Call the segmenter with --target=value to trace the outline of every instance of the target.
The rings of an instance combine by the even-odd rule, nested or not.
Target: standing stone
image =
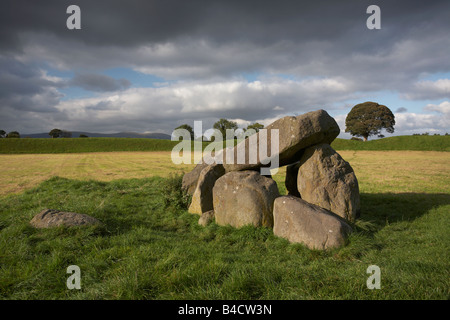
[[[197,185],[198,179],[202,170],[208,166],[206,163],[202,162],[195,166],[193,170],[187,173],[183,176],[182,183],[182,189],[186,191],[189,195],[193,195]]]
[[[348,234],[353,230],[343,219],[329,211],[309,203],[299,198],[291,196],[283,196],[277,198],[274,202],[274,226],[273,231],[275,235],[286,239],[293,243],[302,243],[311,249],[318,249],[322,250],[326,249],[339,247],[345,244]]]
[[[190,206],[188,210],[191,213],[198,214],[200,215],[205,212],[213,209],[213,198],[212,191],[215,183],[217,179],[221,177],[225,172],[223,166],[220,164],[213,164],[205,167],[201,172],[198,179],[196,188],[193,194]]]
[[[236,147],[232,149],[234,153],[235,164],[229,164],[224,161],[225,172],[258,169],[264,166],[261,162],[266,162],[270,156],[278,156],[279,162],[279,166],[287,165],[296,161],[300,158],[302,150],[310,146],[321,143],[330,143],[337,137],[340,132],[339,126],[333,118],[324,110],[318,110],[295,117],[289,116],[279,119],[266,127],[267,131],[267,157],[260,159],[259,140],[262,133],[258,132],[255,139],[250,137],[239,143]],[[270,130],[277,129],[279,133],[279,149],[278,154],[271,154],[272,141]],[[235,162],[239,154],[245,154],[245,162],[241,164]],[[252,164],[249,158],[251,156],[256,156],[256,161]]]
[[[286,167],[285,185],[287,192],[288,190],[288,195],[290,195],[295,196],[300,198],[301,197],[297,186],[298,172],[300,164],[297,162]]]
[[[230,225],[237,228],[247,225],[252,225],[256,227],[264,226],[272,228],[273,224],[273,202],[279,195],[278,187],[273,179],[261,175],[255,171],[241,171],[237,172],[229,172],[217,180],[213,189],[213,200],[214,204],[215,220],[218,225]]]
[[[48,228],[61,226],[65,226],[69,227],[74,226],[101,225],[100,221],[90,216],[83,214],[72,212],[62,212],[57,210],[45,209],[37,214],[30,222],[31,225],[36,228]]]
[[[360,209],[360,197],[358,183],[357,179],[352,168],[332,147],[327,144],[320,144],[306,149],[300,160],[300,165],[298,173],[298,190],[302,199],[310,203],[314,204],[331,211],[340,216],[351,221],[359,217]]]

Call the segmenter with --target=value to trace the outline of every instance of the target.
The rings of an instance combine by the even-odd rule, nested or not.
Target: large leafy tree
[[[53,138],[57,138],[61,136],[62,132],[62,130],[55,128],[56,129],[52,129],[49,133],[49,135]]]
[[[229,129],[237,130],[238,128],[238,126],[236,122],[225,119],[222,118],[213,125],[213,129],[215,129],[221,132],[222,135],[225,139],[226,135],[226,130]]]
[[[1,138],[5,137],[6,133],[4,130],[0,130],[0,138]]]
[[[374,135],[378,135],[383,128],[389,133],[394,133],[395,118],[394,115],[388,107],[379,104],[375,102],[366,102],[355,105],[347,116],[345,121],[346,127],[345,132],[350,132],[351,135],[363,137],[366,142],[368,137]]]

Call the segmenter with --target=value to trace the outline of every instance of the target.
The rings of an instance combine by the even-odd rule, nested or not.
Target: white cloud
[[[334,104],[344,101],[352,96],[352,90],[349,84],[339,79],[315,79],[299,81],[288,80],[279,78],[261,81],[249,82],[242,80],[227,81],[210,83],[194,82],[181,82],[158,88],[132,88],[110,94],[104,93],[92,98],[76,99],[61,101],[56,107],[67,121],[66,126],[60,126],[81,130],[90,127],[100,127],[105,131],[115,131],[125,123],[137,131],[154,130],[171,131],[176,123],[209,119],[207,125],[212,125],[214,119],[222,118],[235,119],[242,127],[256,121],[266,125],[278,118],[287,115],[296,115],[319,109],[332,109]]]
[[[450,119],[448,115],[444,116],[437,114],[404,113],[395,114],[396,123],[395,128],[396,135],[408,135],[416,133],[424,133],[424,132],[445,134],[445,133],[450,131]]]
[[[345,132],[345,120],[347,116],[348,115],[338,115],[334,117],[340,129],[341,133],[341,134]]]
[[[432,111],[444,114],[446,117],[450,117],[450,102],[448,101],[444,101],[438,105],[432,104],[428,104],[424,109],[428,111]]]
[[[439,79],[435,81],[422,81],[415,83],[411,92],[405,93],[402,96],[403,98],[411,100],[424,100],[429,99],[433,100],[446,98],[450,98],[450,79]]]

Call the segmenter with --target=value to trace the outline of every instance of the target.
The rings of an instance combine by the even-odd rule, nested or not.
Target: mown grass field
[[[106,182],[120,179],[147,178],[156,176],[163,177],[182,172],[189,172],[195,165],[187,164],[174,165],[171,160],[171,152],[159,151],[157,152],[107,152],[99,153],[35,154],[0,155],[0,160],[4,165],[0,173],[0,195],[7,195],[13,193],[18,193],[36,186],[40,183],[55,176],[71,179],[82,180],[96,180]],[[423,192],[441,192],[445,190],[450,194],[450,188],[448,184],[450,177],[449,169],[450,153],[444,152],[402,151],[350,151],[344,150],[339,152],[353,167],[360,183],[361,192],[371,191],[396,192],[413,192],[418,191],[418,184]],[[279,173],[274,177],[281,191],[284,192],[284,178],[285,168],[280,168]],[[390,169],[387,173],[387,163]]]
[[[5,165],[4,169],[0,171],[0,179],[2,183],[0,187],[0,195],[20,192],[36,185],[54,176],[58,176],[71,179],[86,180],[92,179],[102,181],[108,181],[131,178],[143,178],[157,176],[166,177],[171,173],[176,173],[182,171],[188,172],[195,166],[191,165],[173,165],[169,151],[158,151],[156,152],[123,152],[83,153],[37,154],[0,155],[0,159]]]
[[[189,214],[180,200],[179,180],[169,175],[189,170],[193,165],[175,166],[170,159],[170,152],[115,152],[68,154],[0,155],[3,165],[0,178],[0,298],[7,299],[450,299],[450,153],[423,151],[352,151],[339,152],[353,167],[360,183],[362,209],[361,218],[355,225],[347,247],[321,252],[275,237],[270,229],[247,227],[236,229],[213,224],[203,228],[197,224],[198,216]],[[28,225],[31,218],[45,207],[88,214],[101,220],[105,226],[97,227],[38,230]],[[381,290],[369,290],[366,285],[367,267],[375,264],[381,268]],[[67,266],[76,264],[81,268],[81,290],[67,290]],[[283,169],[274,177],[282,194],[285,193]]]

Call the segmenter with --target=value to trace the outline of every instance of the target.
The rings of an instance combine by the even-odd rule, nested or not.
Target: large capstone
[[[231,149],[234,154],[234,163],[227,163],[227,151],[223,153],[223,161],[226,172],[246,170],[253,170],[268,166],[273,162],[273,158],[278,158],[279,164],[275,167],[291,164],[299,159],[304,149],[315,144],[326,143],[330,144],[338,135],[340,131],[339,127],[335,120],[325,110],[319,110],[296,116],[288,116],[277,120],[266,127],[267,131],[266,138],[263,132],[258,132],[255,137],[251,136],[238,144],[237,146]],[[278,152],[272,153],[273,148],[272,143],[278,143]],[[272,128],[278,130],[278,139],[273,139],[275,134],[271,132]],[[267,149],[261,152],[260,148],[265,145]],[[242,164],[238,162],[240,155]]]

